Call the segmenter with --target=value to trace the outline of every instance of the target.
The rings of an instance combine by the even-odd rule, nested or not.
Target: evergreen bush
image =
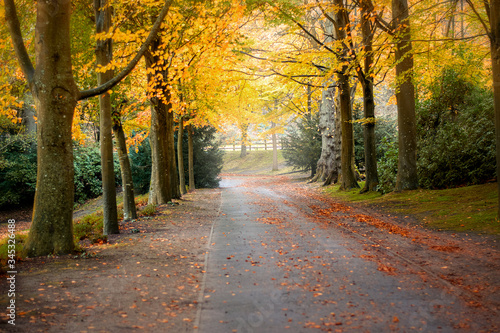
[[[418,172],[420,185],[425,188],[443,188],[482,183],[495,177],[496,155],[494,117],[493,95],[491,91],[472,81],[453,68],[445,68],[441,76],[429,87],[430,93],[429,98],[420,102],[417,109],[418,143]]]
[[[34,135],[26,135],[22,134],[14,135],[3,133],[0,139],[0,207],[10,206],[24,203],[33,202],[36,185],[37,162],[36,145],[36,139]]]
[[[314,175],[316,171],[316,166],[321,154],[322,144],[322,139],[319,130],[319,113],[307,115],[297,121],[295,126],[288,129],[283,140],[283,156],[286,160],[286,164],[293,167],[295,169],[299,169],[305,171],[311,171],[311,175]]]

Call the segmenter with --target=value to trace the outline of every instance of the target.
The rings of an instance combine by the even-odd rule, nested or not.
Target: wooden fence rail
[[[264,141],[260,141],[254,142],[251,143],[246,145],[246,147],[248,151],[255,150],[265,150],[265,151],[273,149],[272,142],[273,141],[269,141],[265,140]],[[219,146],[221,150],[228,151],[237,151],[241,150],[241,144],[222,144]],[[282,145],[280,141],[281,140],[278,140],[277,147],[277,149],[282,149]]]

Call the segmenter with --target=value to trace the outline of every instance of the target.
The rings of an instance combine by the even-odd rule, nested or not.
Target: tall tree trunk
[[[317,163],[317,169],[315,177],[310,182],[323,181],[325,186],[337,181],[340,170],[340,162],[335,158],[337,154],[335,150],[340,147],[341,140],[338,141],[338,148],[336,140],[337,134],[336,127],[337,129],[335,116],[336,112],[335,99],[335,88],[332,84],[334,82],[328,82],[323,89],[322,94],[322,98],[320,106],[319,128],[322,138],[322,148],[320,157]],[[341,157],[339,153],[337,157]]]
[[[396,76],[398,84],[396,95],[398,111],[399,147],[398,168],[396,186],[396,191],[418,189],[418,179],[416,161],[416,151],[417,147],[416,132],[415,99],[415,92],[413,82],[413,59],[409,16],[407,0],[392,0],[392,7],[393,23],[396,30],[397,39],[395,56],[396,64]]]
[[[181,198],[181,194],[180,187],[178,171],[176,159],[175,143],[175,139],[174,116],[172,110],[172,104],[168,103],[169,109],[167,116],[167,145],[168,151],[167,155],[168,161],[171,186],[172,198],[179,199]],[[169,100],[170,102],[170,91],[168,91]]]
[[[277,137],[275,132],[273,131],[272,136],[272,140],[273,158],[272,171],[278,171],[278,162],[277,143]],[[273,122],[271,122],[271,128],[275,129],[274,128],[276,127],[276,124]]]
[[[373,8],[368,1],[362,1],[361,6],[361,26],[363,43],[364,49],[366,53],[364,57],[364,68],[358,71],[358,77],[363,89],[363,94],[364,114],[365,122],[363,126],[364,142],[365,158],[366,180],[365,185],[361,192],[362,193],[375,190],[379,182],[377,168],[376,147],[375,128],[376,124],[375,119],[375,103],[373,87],[373,78],[372,74],[373,60],[373,48],[372,44],[374,32],[370,18]]]
[[[25,247],[29,256],[35,256],[53,253],[68,253],[74,250],[72,215],[74,199],[74,176],[72,134],[72,121],[78,97],[78,91],[73,77],[70,48],[70,24],[71,2],[62,0],[53,2],[37,1],[36,40],[35,44],[36,60],[37,66],[33,73],[33,78],[30,88],[33,94],[38,114],[37,147],[37,183],[32,223]],[[54,12],[52,5],[57,5],[58,10]],[[14,6],[13,1],[10,5],[5,1],[6,5]]]
[[[242,124],[240,128],[241,130],[242,135],[241,150],[240,157],[242,158],[246,156],[247,155],[247,151],[246,146],[248,139],[248,125],[246,124]]]
[[[341,116],[342,139],[341,156],[341,190],[347,190],[359,187],[354,166],[354,139],[352,119],[352,114],[349,78],[347,74],[347,66],[343,65],[341,70],[337,75],[337,80],[339,88],[339,104]],[[348,22],[347,12],[343,4],[343,0],[334,0],[334,3],[339,7],[335,15],[337,24],[335,28],[337,39],[341,41],[345,41],[347,36],[346,34]],[[343,54],[347,59],[347,49],[344,48]]]
[[[194,158],[193,137],[193,131],[192,124],[187,125],[188,137],[188,161],[189,183],[189,191],[193,191],[195,189],[195,185],[194,164]]]
[[[148,204],[162,205],[172,200],[171,180],[170,176],[171,172],[169,165],[168,155],[169,151],[168,140],[168,130],[169,96],[159,96],[155,95],[149,99],[152,105],[150,132],[149,137],[151,149],[152,163],[151,178]],[[160,49],[161,43],[161,38],[159,37],[151,43],[150,52],[146,54],[146,68],[149,69],[148,74],[148,83],[151,89],[155,91],[163,91],[162,87],[162,83],[167,81],[168,76],[167,70],[162,68],[163,62],[159,55],[163,50]]]
[[[184,126],[184,117],[180,115],[179,120],[179,126],[177,140],[178,171],[179,175],[180,191],[181,195],[187,194],[186,193],[185,172],[184,171],[183,148]]]
[[[490,23],[491,27],[490,38],[493,83],[494,91],[495,124],[496,134],[496,156],[497,164],[496,168],[498,192],[499,193],[498,200],[498,218],[500,218],[500,0],[490,0]]]
[[[121,172],[121,176],[123,187],[123,203],[124,221],[137,219],[137,214],[135,200],[133,181],[127,147],[125,133],[124,133],[119,113],[115,112],[113,115],[113,130],[115,134],[117,148]]]
[[[99,96],[100,110],[100,140],[103,199],[103,221],[104,235],[119,233],[116,198],[116,189],[114,169],[112,133],[111,106],[111,94],[107,92]],[[94,6],[96,17],[96,33],[108,33],[111,27],[111,9],[107,0],[94,0]],[[106,67],[112,60],[112,39],[106,39],[104,40],[97,40],[96,51],[96,60],[98,66]],[[113,70],[108,70],[105,72],[97,72],[97,80],[99,85],[111,80],[114,76]]]

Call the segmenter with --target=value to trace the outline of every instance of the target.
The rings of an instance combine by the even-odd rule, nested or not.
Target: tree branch
[[[5,16],[9,29],[16,56],[23,72],[27,80],[29,86],[31,87],[34,79],[35,70],[33,65],[30,59],[23,40],[22,34],[18,17],[15,5],[14,0],[4,0],[5,12]]]
[[[125,69],[124,69],[116,76],[112,79],[98,87],[88,90],[80,91],[79,95],[78,100],[81,100],[100,95],[111,89],[123,80],[135,67],[139,61],[146,52],[151,42],[155,39],[157,34],[160,30],[162,22],[168,12],[173,0],[168,0],[165,4],[161,11],[146,40],[134,58],[130,62]],[[3,0],[6,1],[13,1],[11,0]]]
[[[482,25],[485,30],[486,33],[490,39],[490,41],[493,37],[490,30],[489,31],[487,23],[483,20],[481,16],[478,12],[471,0],[466,0],[466,1],[469,5]],[[489,8],[488,6],[487,9]],[[488,18],[489,20],[489,17]]]

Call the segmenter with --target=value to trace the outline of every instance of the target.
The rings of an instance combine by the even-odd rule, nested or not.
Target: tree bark
[[[361,1],[361,25],[363,45],[365,50],[364,63],[364,69],[358,68],[358,78],[362,86],[363,92],[364,115],[365,121],[363,128],[364,141],[365,159],[366,179],[364,187],[361,192],[375,191],[379,182],[377,168],[375,128],[376,124],[375,119],[375,103],[373,85],[372,68],[374,64],[373,59],[373,48],[372,44],[374,31],[370,19],[373,8],[368,1]]]
[[[174,115],[172,109],[172,104],[168,102],[167,125],[167,147],[168,149],[167,156],[169,168],[170,181],[171,185],[172,198],[179,199],[181,198],[181,194],[180,187],[178,171],[176,158],[175,143]],[[170,90],[166,93],[169,97],[170,102]]]
[[[498,192],[500,194],[500,140],[500,0],[490,0],[490,23],[491,27],[490,38],[492,69],[494,96],[495,121],[496,137],[496,156],[497,164],[496,168]],[[500,196],[499,194],[498,209],[498,216],[500,219]]]
[[[340,162],[341,152],[340,154],[341,141],[340,137],[341,133],[339,126],[341,122],[336,119],[337,109],[335,103],[335,86],[329,85],[322,90],[322,99],[320,107],[320,116],[319,127],[322,138],[322,148],[321,155],[317,163],[317,171],[315,176],[310,182],[322,181],[324,186],[337,182],[340,174]]]
[[[242,158],[246,156],[247,156],[247,152],[246,145],[248,138],[248,126],[247,124],[243,124],[240,128],[241,129],[242,137],[241,149],[240,156]]]
[[[195,189],[195,185],[194,164],[194,158],[193,137],[193,129],[191,124],[189,124],[187,128],[188,134],[188,161],[189,183],[189,191],[193,191]]]
[[[99,96],[100,112],[100,139],[101,161],[101,167],[103,198],[103,230],[104,235],[119,233],[116,198],[116,189],[114,169],[111,110],[111,96],[109,91]],[[111,17],[111,8],[106,0],[94,0],[94,6],[96,18],[96,34],[109,32],[112,24]],[[96,59],[98,68],[107,66],[112,60],[112,39],[106,39],[104,40],[97,40],[96,51]],[[112,69],[105,72],[97,72],[97,79],[98,85],[101,85],[115,77]]]
[[[125,135],[120,118],[120,115],[117,111],[113,116],[113,130],[115,134],[117,148],[121,172],[121,175],[123,187],[123,203],[124,221],[137,219],[137,214],[133,182]]]
[[[277,139],[276,134],[273,130],[272,137],[272,141],[273,157],[272,171],[278,171],[278,163],[277,144]],[[271,122],[271,128],[274,129],[276,126],[277,125],[273,122]]]
[[[412,81],[413,77],[413,60],[409,14],[407,0],[392,0],[392,11],[394,28],[397,29],[397,39],[395,56],[396,64],[396,76],[398,84],[396,95],[398,111],[398,124],[399,152],[397,177],[395,190],[400,191],[418,189],[418,179],[416,161],[417,142],[416,137],[415,96],[414,86]]]
[[[78,91],[73,77],[72,70],[70,42],[70,29],[71,1],[55,1],[58,9],[54,12],[52,6],[53,2],[37,1],[36,39],[35,46],[37,68],[32,74],[33,80],[30,86],[35,102],[38,114],[37,149],[37,184],[32,223],[25,248],[29,256],[45,255],[51,253],[68,253],[74,250],[72,215],[74,199],[72,129],[72,122],[78,95]]]
[[[152,158],[152,169],[148,204],[162,205],[172,200],[171,180],[170,176],[171,172],[169,165],[168,154],[169,150],[168,141],[168,117],[169,109],[168,105],[170,97],[158,93],[163,91],[162,82],[167,82],[168,76],[167,69],[160,68],[160,60],[159,53],[161,52],[160,47],[162,42],[159,36],[151,45],[150,50],[146,55],[146,68],[149,69],[148,74],[148,83],[150,88],[154,93],[150,100],[152,106],[150,132],[149,136]]]
[[[354,188],[359,188],[354,166],[354,142],[351,101],[350,90],[349,77],[346,73],[348,68],[344,64],[341,69],[337,74],[337,80],[339,88],[339,104],[341,116],[342,139],[341,158],[341,190],[348,190]],[[337,39],[341,41],[345,41],[347,36],[346,34],[348,22],[347,12],[343,4],[343,0],[334,0],[334,3],[337,5],[338,9],[335,15],[337,24],[335,28]],[[347,49],[345,48],[342,50],[344,58],[347,58]]]
[[[182,195],[186,194],[185,172],[184,171],[183,148],[184,124],[183,126],[184,121],[184,117],[180,115],[179,120],[179,126],[177,140],[178,171],[179,175],[180,193]]]

